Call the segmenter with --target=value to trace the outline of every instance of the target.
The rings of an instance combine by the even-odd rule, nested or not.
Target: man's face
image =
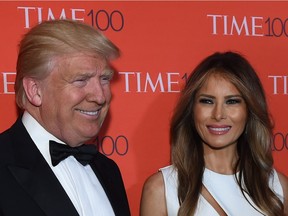
[[[110,83],[113,73],[104,59],[97,58],[93,56],[81,54],[64,56],[58,59],[56,64],[49,76],[39,83],[39,87],[41,96],[41,104],[39,107],[39,112],[42,126],[55,136],[66,143],[71,146],[77,146],[97,135],[108,111],[111,98]]]

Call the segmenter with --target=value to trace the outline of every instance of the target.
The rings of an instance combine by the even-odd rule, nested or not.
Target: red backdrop
[[[118,71],[112,84],[113,98],[109,115],[101,133],[95,141],[103,153],[117,162],[122,172],[131,208],[132,215],[138,215],[142,185],[145,179],[160,167],[169,164],[169,121],[180,90],[187,76],[200,60],[216,51],[224,51],[228,50],[239,51],[247,57],[258,72],[266,91],[271,113],[275,121],[274,140],[274,155],[276,168],[288,175],[287,156],[288,146],[287,142],[288,70],[287,52],[288,48],[288,17],[287,12],[288,2],[188,2],[162,2],[144,1],[140,2],[120,1],[107,2],[95,1],[78,2],[42,1],[35,2],[29,1],[15,1],[13,2],[0,2],[1,46],[0,59],[0,133],[9,127],[17,118],[13,87],[15,76],[15,65],[17,54],[17,45],[22,35],[34,24],[43,20],[58,18],[65,18],[81,20],[101,30],[107,36],[118,45],[122,52],[121,58],[114,62]]]

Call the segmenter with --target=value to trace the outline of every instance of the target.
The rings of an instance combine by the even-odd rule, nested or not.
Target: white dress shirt
[[[53,140],[59,143],[64,143],[48,132],[27,112],[25,111],[22,118],[23,123],[30,136],[45,159],[54,173],[69,197],[76,209],[80,216],[111,216],[115,215],[111,205],[98,179],[92,169],[89,165],[84,166],[80,163],[72,156],[70,156],[64,160],[60,162],[57,166],[53,167],[51,160],[49,149],[49,140]]]

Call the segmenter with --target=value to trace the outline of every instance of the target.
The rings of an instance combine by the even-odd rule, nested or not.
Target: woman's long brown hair
[[[195,94],[201,87],[211,74],[218,73],[235,85],[244,98],[247,106],[248,118],[245,131],[240,137],[237,143],[237,151],[239,158],[234,169],[235,173],[239,170],[238,184],[243,194],[246,192],[265,215],[274,216],[280,216],[284,214],[283,205],[279,198],[272,191],[269,186],[269,179],[273,173],[273,161],[271,149],[273,128],[268,111],[265,95],[262,85],[255,71],[248,61],[238,53],[229,52],[223,53],[216,53],[203,60],[194,70],[189,77],[185,87],[182,92],[172,118],[170,131],[171,147],[171,159],[178,173],[178,179],[179,183],[178,192],[180,207],[178,214],[180,216],[189,216],[194,214],[201,190],[203,174],[205,167],[204,155],[202,142],[195,128],[193,112]]]

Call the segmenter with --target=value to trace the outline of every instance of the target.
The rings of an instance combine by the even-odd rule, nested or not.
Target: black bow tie
[[[87,145],[83,145],[78,147],[71,147],[67,145],[57,143],[57,142],[51,140],[49,141],[50,149],[50,153],[51,157],[52,165],[55,166],[63,160],[68,157],[72,155],[73,156],[84,166],[88,164],[98,152],[96,146],[91,144]]]

